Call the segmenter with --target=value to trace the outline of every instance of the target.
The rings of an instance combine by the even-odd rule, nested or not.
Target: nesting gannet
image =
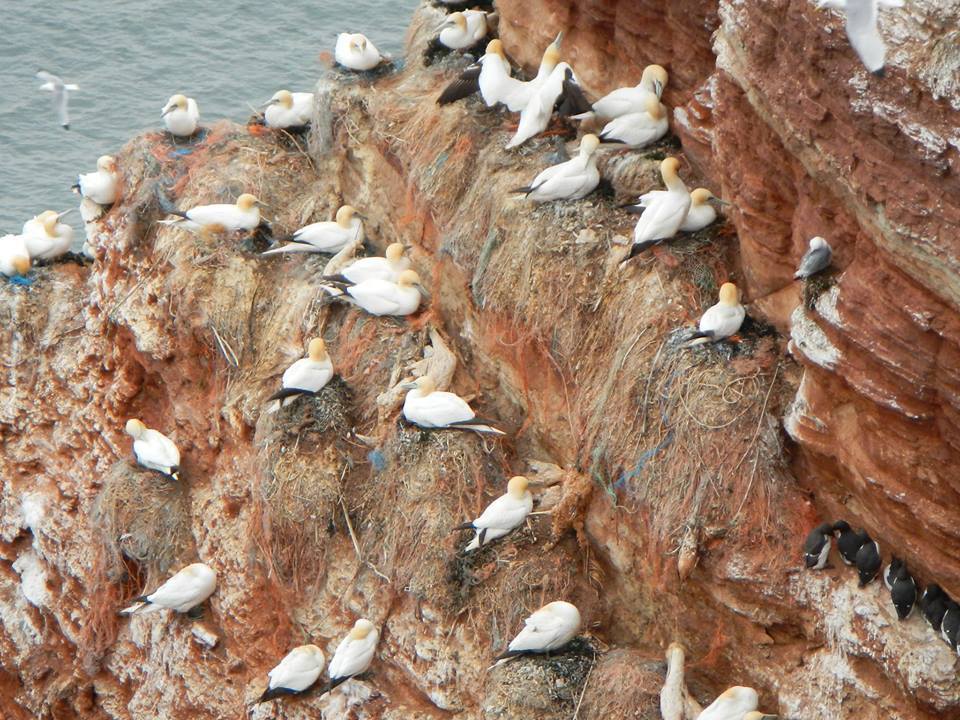
[[[465,11],[451,13],[441,27],[438,40],[443,46],[453,50],[463,50],[474,46],[486,37],[488,30],[486,13],[478,10],[465,10]]]
[[[263,255],[296,252],[335,254],[352,242],[362,242],[364,237],[363,217],[353,206],[345,205],[338,209],[334,221],[324,221],[309,224],[295,231],[286,244],[266,251]]]
[[[343,298],[356,305],[370,314],[378,316],[405,316],[416,312],[419,307],[422,297],[429,294],[421,283],[418,274],[413,270],[405,270],[400,275],[396,282],[376,278],[365,280],[356,284],[342,283],[334,281],[329,281],[340,288],[344,294],[336,297]]]
[[[596,150],[599,145],[599,140],[595,135],[587,134],[581,140],[578,155],[567,161],[546,169],[537,175],[529,186],[518,188],[510,192],[525,194],[527,198],[536,202],[544,202],[556,200],[573,200],[583,198],[594,190],[599,183],[600,176],[596,164]]]
[[[552,43],[548,45],[543,54],[536,76],[530,81],[515,80],[505,88],[505,95],[498,100],[506,105],[511,112],[519,112],[525,109],[528,104],[546,83],[560,63],[561,55],[559,50],[563,35],[561,31]]]
[[[310,341],[308,348],[308,356],[294,362],[282,375],[282,389],[270,396],[267,401],[271,406],[268,412],[273,413],[290,404],[303,395],[317,394],[331,379],[334,373],[333,366],[324,342],[321,338],[315,338]]]
[[[825,523],[813,529],[808,535],[804,547],[804,554],[805,566],[809,569],[823,569],[826,565],[828,560],[833,538],[831,523]]]
[[[112,156],[104,155],[97,160],[97,171],[92,173],[79,174],[77,183],[73,187],[83,197],[101,205],[111,205],[116,201],[118,193],[118,177],[116,161]]]
[[[905,564],[900,562],[891,575],[890,571],[884,576],[888,583],[892,602],[900,620],[905,620],[912,614],[917,598],[918,591],[915,580],[910,574]]]
[[[579,611],[573,604],[563,601],[553,601],[542,607],[529,616],[524,622],[524,628],[510,643],[506,652],[497,657],[498,661],[522,655],[547,653],[564,647],[576,636],[580,628],[581,620]]]
[[[528,487],[528,479],[523,476],[514,476],[508,483],[507,493],[493,501],[476,520],[460,524],[456,529],[472,529],[476,531],[476,535],[466,547],[464,552],[470,552],[508,534],[521,525],[532,510],[533,499]]]
[[[307,126],[311,120],[313,111],[314,93],[298,92],[292,93],[286,90],[278,90],[265,106],[264,121],[267,127],[284,129],[289,128],[301,128]]]
[[[45,211],[24,224],[22,232],[24,241],[32,261],[54,259],[69,252],[72,245],[74,231],[70,225],[60,222],[60,217],[67,212],[59,214],[54,211]]]
[[[384,58],[374,44],[363,34],[340,33],[337,38],[334,57],[337,63],[348,69],[359,71],[365,71],[370,70],[379,65]]]
[[[865,540],[866,534],[864,531],[857,532],[853,531],[848,523],[844,519],[833,523],[833,530],[837,537],[837,545],[840,556],[844,563],[848,565],[854,565],[856,561],[856,556],[858,551]]]
[[[715,203],[728,206],[728,202],[717,197],[706,188],[698,188],[690,192],[691,204],[686,216],[679,229],[682,232],[696,232],[712,224],[717,218],[716,209],[709,203]],[[664,194],[668,191],[654,190],[640,196],[637,203],[622,206],[632,213],[642,214],[658,195]]]
[[[173,135],[179,137],[188,137],[193,135],[197,130],[199,119],[199,111],[196,101],[181,94],[174,94],[162,109],[161,117],[163,118],[166,129]]]
[[[884,76],[884,68],[886,47],[878,28],[879,9],[902,8],[903,0],[818,0],[818,7],[829,8],[845,11],[846,32],[851,45],[863,63],[870,72],[880,77]]]
[[[656,95],[650,93],[647,97],[642,111],[619,116],[607,123],[598,135],[603,143],[621,143],[633,148],[641,148],[659,140],[667,134],[669,126],[667,109]]]
[[[451,103],[479,92],[487,107],[493,107],[510,94],[513,89],[519,86],[520,81],[511,77],[511,69],[503,49],[502,42],[498,39],[493,39],[487,45],[485,53],[478,62],[468,67],[453,81],[448,85],[437,99],[437,103],[443,105]]]
[[[239,196],[235,204],[217,204],[198,206],[184,212],[174,210],[170,213],[179,216],[173,219],[160,220],[159,223],[182,228],[196,233],[208,228],[216,228],[226,232],[249,231],[255,229],[260,223],[260,207],[264,204],[252,194],[246,193]]]
[[[555,108],[563,118],[580,112],[589,105],[576,79],[572,69],[567,63],[559,62],[544,82],[533,93],[521,112],[518,126],[514,136],[505,147],[509,148],[516,147],[547,129]]]
[[[922,614],[927,621],[936,632],[940,632],[942,620],[946,610],[946,604],[950,599],[938,584],[933,583],[927,586],[920,598],[919,605]]]
[[[158,471],[176,480],[180,479],[179,474],[180,453],[175,444],[163,434],[153,429],[148,429],[140,419],[129,419],[126,424],[125,431],[134,438],[133,449],[137,460],[139,464],[150,469]]]
[[[80,90],[77,84],[65,84],[61,78],[45,71],[40,71],[35,74],[37,78],[44,81],[44,84],[40,86],[41,90],[50,91],[53,95],[53,107],[57,114],[59,122],[65,130],[69,130],[70,124],[68,109],[68,104],[69,92]]]
[[[303,692],[312,687],[322,673],[325,663],[325,658],[321,649],[312,643],[294,648],[268,674],[269,679],[267,688],[256,702],[261,703],[285,695],[295,695]]]
[[[759,698],[756,690],[748,687],[736,686],[726,690],[712,703],[702,711],[697,720],[742,720],[747,713],[757,708]]]
[[[960,604],[952,600],[946,600],[945,607],[945,612],[941,622],[941,637],[953,650],[957,650],[958,640],[960,636]]]
[[[669,157],[661,162],[661,176],[668,190],[653,197],[638,221],[634,231],[633,244],[627,260],[653,245],[674,237],[679,230],[691,206],[691,196],[678,174],[680,163],[677,158]]]
[[[366,257],[357,259],[346,267],[337,275],[325,276],[327,280],[358,284],[368,280],[377,279],[396,283],[399,278],[400,274],[411,267],[409,258],[405,254],[405,246],[401,243],[393,243],[386,248],[385,257]]]
[[[23,235],[8,234],[0,238],[0,273],[7,277],[25,276],[31,267],[31,260]]]
[[[810,239],[808,249],[802,258],[799,266],[793,277],[797,279],[806,279],[826,269],[830,266],[832,259],[832,249],[829,244],[824,238],[817,236]]]
[[[489,421],[478,417],[466,402],[455,393],[435,390],[435,381],[428,375],[424,375],[411,382],[400,386],[408,390],[403,407],[403,414],[406,420],[422,428],[433,429],[466,429],[481,433],[488,433],[502,435],[507,434],[491,425]]]
[[[726,282],[720,288],[718,302],[709,308],[700,318],[698,330],[692,335],[688,344],[692,345],[707,342],[717,342],[733,335],[739,331],[745,317],[745,310],[739,300],[739,291],[733,283]]]
[[[668,81],[668,75],[665,69],[658,65],[650,65],[645,68],[642,74],[640,83],[634,87],[616,89],[593,104],[592,111],[578,115],[572,117],[581,120],[597,117],[603,119],[613,119],[633,113],[646,111],[648,98],[654,96],[659,100]]]
[[[330,682],[323,692],[328,692],[347,680],[363,673],[368,669],[373,659],[379,636],[379,632],[369,620],[361,618],[357,620],[349,633],[338,645],[329,665],[328,672]]]
[[[857,552],[855,562],[859,576],[859,586],[864,587],[875,579],[881,568],[882,562],[879,545],[876,541],[872,540],[866,532],[863,532],[864,540]]]
[[[130,606],[120,611],[121,614],[148,613],[167,608],[179,613],[186,613],[206,600],[215,591],[217,578],[216,571],[203,563],[194,563],[182,569],[171,577],[151,594],[141,596],[133,600]]]

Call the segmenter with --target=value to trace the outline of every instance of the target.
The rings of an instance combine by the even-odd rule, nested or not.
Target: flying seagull
[[[37,78],[44,81],[44,84],[40,86],[40,90],[45,90],[53,93],[53,106],[58,116],[61,125],[65,130],[69,130],[68,101],[68,95],[70,91],[75,91],[79,90],[79,86],[74,84],[65,84],[61,78],[48,72],[40,70],[36,75]]]

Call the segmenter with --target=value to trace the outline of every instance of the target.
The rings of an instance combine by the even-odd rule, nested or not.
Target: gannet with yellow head
[[[328,672],[330,680],[323,692],[328,692],[349,679],[365,672],[371,665],[379,638],[379,632],[369,620],[362,618],[357,620],[349,633],[338,645],[330,662]]]
[[[116,161],[112,156],[104,155],[97,160],[97,172],[78,175],[78,181],[72,188],[85,198],[90,200],[100,205],[111,205],[117,200],[118,192],[118,175]]]
[[[739,300],[739,290],[733,283],[727,282],[722,285],[719,292],[719,301],[708,309],[699,320],[699,329],[690,338],[690,345],[706,342],[716,342],[729,337],[738,332],[745,318],[745,310]]]
[[[266,206],[255,196],[245,192],[239,196],[235,204],[217,204],[198,206],[184,212],[172,211],[178,217],[158,221],[159,223],[178,227],[201,234],[214,229],[218,232],[228,232],[251,231],[259,226],[261,220],[260,207]]]
[[[32,262],[40,260],[52,260],[70,251],[72,244],[74,231],[70,225],[60,222],[60,218],[73,210],[69,210],[59,214],[51,210],[46,210],[24,224],[22,230],[22,236]]]
[[[532,510],[533,499],[529,489],[529,480],[523,476],[514,476],[508,483],[507,493],[496,499],[474,520],[457,526],[457,530],[470,529],[475,530],[475,536],[465,548],[463,552],[470,552],[510,533],[523,523]]]
[[[147,428],[141,420],[135,418],[127,421],[125,431],[134,438],[133,450],[138,463],[143,466],[168,476],[175,480],[179,480],[180,453],[175,444],[163,434],[153,429]]]
[[[536,176],[530,185],[513,190],[514,193],[524,193],[528,199],[538,202],[544,202],[558,200],[574,200],[582,198],[592,192],[599,184],[600,176],[597,167],[596,151],[599,145],[599,140],[596,135],[588,134],[581,139],[578,155],[572,159],[544,170]]]
[[[709,190],[705,188],[698,188],[690,192],[691,205],[684,220],[679,229],[682,232],[695,232],[708,226],[717,219],[717,211],[711,204],[729,205],[730,203],[717,197]],[[664,194],[668,191],[654,190],[640,196],[637,203],[622,206],[632,213],[641,214],[646,210],[657,196]]]
[[[379,278],[371,278],[355,284],[330,280],[331,284],[336,285],[344,293],[335,297],[347,300],[370,314],[378,316],[407,316],[417,311],[423,297],[429,297],[429,293],[423,286],[417,273],[412,268],[401,272],[395,282]]]
[[[196,132],[199,121],[199,112],[197,103],[193,98],[189,98],[182,94],[174,94],[162,109],[161,116],[168,131],[176,137],[190,137]]]
[[[635,226],[632,247],[627,260],[653,245],[674,237],[679,230],[690,208],[691,202],[690,194],[678,173],[681,164],[677,158],[669,157],[661,162],[661,175],[668,190],[654,196]]]
[[[31,261],[25,240],[22,235],[8,234],[0,238],[0,273],[9,278],[26,276],[31,266]]]
[[[337,39],[334,56],[337,63],[347,69],[358,71],[368,71],[380,64],[384,59],[380,52],[372,42],[363,34],[340,33]]]
[[[526,105],[522,108],[517,130],[506,147],[510,148],[518,146],[547,129],[555,108],[561,117],[568,117],[581,112],[590,107],[574,74],[572,67],[567,63],[558,61],[546,79],[532,92]],[[550,53],[550,62],[553,62],[553,53]]]
[[[488,31],[487,16],[485,12],[478,10],[463,10],[465,11],[451,13],[441,27],[438,40],[441,45],[453,50],[465,50],[472,47],[483,40],[486,36]]]
[[[351,243],[362,243],[364,239],[363,217],[352,205],[344,205],[338,209],[334,221],[323,221],[309,224],[295,231],[286,244],[266,251],[262,255],[270,255],[280,253],[322,253],[335,254]]]
[[[611,143],[622,143],[632,148],[641,148],[659,140],[666,135],[669,129],[668,114],[667,109],[656,95],[650,94],[645,98],[644,110],[619,116],[605,125],[599,135],[602,142]]]
[[[266,104],[264,114],[264,122],[267,127],[282,129],[293,128],[301,128],[309,125],[313,114],[314,94],[303,92],[293,92],[283,89],[276,92]]]
[[[368,280],[377,279],[396,283],[401,273],[410,268],[410,260],[405,253],[405,246],[401,243],[393,243],[386,248],[385,257],[369,257],[359,258],[343,269],[338,275],[328,276],[324,278],[333,281],[358,284]]]
[[[578,609],[573,604],[563,601],[554,601],[540,608],[524,621],[524,628],[510,643],[507,650],[497,658],[497,662],[510,658],[523,655],[548,653],[561,649],[571,641],[578,634],[581,624],[581,617]]]
[[[698,716],[698,720],[742,720],[747,713],[756,709],[758,704],[758,693],[753,689],[748,687],[734,686],[725,691]]]
[[[309,343],[307,357],[295,361],[282,375],[282,389],[270,396],[267,401],[270,405],[269,413],[274,413],[282,407],[287,406],[303,395],[315,395],[327,385],[334,375],[333,365],[322,338],[314,338]]]
[[[461,429],[490,434],[505,435],[505,433],[491,425],[491,421],[479,418],[466,402],[455,393],[437,390],[434,380],[427,374],[401,386],[408,391],[403,406],[403,415],[407,421],[425,429]]]
[[[618,88],[594,103],[591,111],[573,117],[580,120],[596,118],[608,120],[617,118],[628,114],[646,111],[649,96],[655,96],[659,101],[668,81],[668,72],[660,65],[650,65],[645,68],[642,74],[640,83],[636,87]]]
[[[521,82],[511,77],[511,68],[504,52],[502,42],[498,39],[493,39],[487,44],[485,53],[478,62],[468,67],[452,82],[444,90],[438,98],[438,104],[443,105],[451,103],[479,92],[488,108],[502,102]]]
[[[325,658],[321,649],[312,643],[294,648],[268,674],[268,686],[258,700],[258,704],[279,697],[303,693],[314,685],[322,673],[325,663]]]
[[[176,573],[151,594],[141,596],[133,600],[133,604],[122,610],[120,614],[145,614],[166,608],[179,613],[185,613],[204,602],[215,591],[217,579],[216,572],[206,564],[197,562],[189,565]]]

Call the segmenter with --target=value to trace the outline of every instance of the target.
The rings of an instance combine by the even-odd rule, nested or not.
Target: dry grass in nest
[[[191,542],[190,516],[187,498],[183,487],[158,473],[122,460],[115,463],[103,478],[102,487],[93,504],[92,515],[93,523],[101,533],[104,549],[104,572],[109,580],[115,582],[124,580],[128,574],[123,558],[129,558],[146,569],[145,585],[153,585],[165,579],[172,570],[185,563]]]

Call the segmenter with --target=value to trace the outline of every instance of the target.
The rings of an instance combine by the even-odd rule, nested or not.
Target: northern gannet
[[[540,608],[524,621],[524,628],[510,643],[506,652],[497,657],[498,661],[517,656],[531,654],[541,654],[557,650],[568,644],[578,633],[581,623],[580,613],[573,604],[563,601],[554,601]]]
[[[880,77],[884,76],[884,70],[886,47],[878,28],[879,8],[890,9],[903,7],[903,0],[818,0],[818,7],[829,8],[845,11],[846,32],[851,45],[863,63],[870,72]]]
[[[54,211],[45,211],[23,225],[23,236],[31,261],[54,259],[69,252],[73,241],[73,229],[69,224],[59,222],[60,217],[67,212],[59,214]]]
[[[314,97],[314,93],[298,92],[292,93],[286,90],[278,90],[265,106],[264,121],[267,127],[284,129],[289,128],[301,128],[307,126],[310,122],[312,117]]]
[[[175,444],[168,438],[157,430],[147,428],[143,422],[138,419],[131,419],[126,422],[125,431],[134,438],[133,449],[137,460],[140,465],[159,472],[170,477],[175,480],[179,480],[179,472],[180,454]]]
[[[177,218],[157,221],[160,223],[182,228],[196,233],[208,229],[215,229],[226,232],[249,231],[255,229],[260,223],[260,207],[264,204],[252,194],[245,193],[239,196],[235,204],[217,204],[198,206],[184,212],[178,211],[171,211]]]
[[[475,536],[463,551],[470,552],[508,534],[521,525],[532,510],[533,498],[528,488],[529,482],[525,476],[514,476],[508,483],[507,493],[493,501],[477,519],[457,526],[456,530],[471,529],[476,531]]]
[[[525,108],[534,96],[547,81],[560,63],[561,57],[559,48],[564,34],[560,32],[552,43],[548,45],[543,54],[536,76],[530,81],[515,80],[506,86],[504,96],[499,99],[511,112],[520,112]]]
[[[404,401],[403,414],[406,420],[422,428],[431,429],[464,429],[482,433],[505,435],[506,433],[492,426],[489,421],[478,417],[466,402],[455,393],[435,390],[435,381],[428,375],[423,375],[414,381],[400,386],[408,391]]]
[[[294,362],[282,375],[282,389],[270,396],[267,401],[270,405],[269,413],[275,413],[282,407],[289,405],[302,395],[310,395],[318,393],[321,389],[327,385],[333,376],[334,370],[324,342],[321,338],[315,338],[310,341],[308,348],[308,356]]]
[[[368,280],[377,279],[396,283],[402,272],[410,268],[410,260],[405,254],[405,246],[401,243],[393,243],[386,248],[385,257],[368,257],[360,258],[352,262],[337,275],[325,276],[327,280],[358,284]]]
[[[669,157],[661,162],[661,175],[668,190],[653,197],[638,221],[634,231],[633,245],[626,261],[653,245],[674,237],[679,230],[691,206],[690,194],[678,174],[680,163],[677,158]]]
[[[441,27],[438,40],[443,46],[453,50],[463,50],[474,46],[486,37],[488,30],[486,13],[479,10],[467,10],[451,13]]]
[[[527,198],[537,202],[544,202],[556,200],[580,199],[592,192],[598,186],[600,177],[596,164],[596,150],[599,145],[599,140],[595,135],[587,134],[581,140],[578,155],[570,160],[546,169],[536,176],[529,186],[515,189],[512,192],[525,194]]]
[[[188,137],[193,135],[197,130],[199,119],[199,111],[196,101],[181,94],[174,94],[162,109],[161,116],[168,131],[173,135],[179,137]]]
[[[78,181],[73,187],[82,196],[100,205],[111,205],[117,200],[118,192],[118,177],[116,161],[112,156],[105,155],[98,158],[96,172],[78,175]]]
[[[504,53],[502,43],[499,39],[493,39],[487,45],[485,53],[478,62],[468,67],[455,80],[448,84],[437,100],[438,104],[445,105],[467,97],[478,91],[487,107],[492,107],[502,101],[521,81],[512,78],[510,65]]]
[[[922,614],[926,620],[936,632],[940,632],[941,628],[942,620],[946,610],[946,604],[950,599],[938,584],[932,583],[927,585],[922,594],[919,601],[919,606]]]
[[[855,564],[857,568],[859,577],[859,586],[864,587],[876,578],[882,566],[882,562],[879,545],[876,541],[872,540],[866,532],[863,532],[864,540],[857,552],[855,560]]]
[[[217,578],[216,572],[204,563],[193,563],[176,573],[151,594],[141,596],[133,600],[133,604],[121,611],[121,614],[148,613],[165,608],[181,613],[186,613],[206,600],[215,591]]]
[[[831,523],[824,523],[810,531],[804,545],[804,556],[805,566],[809,569],[822,569],[826,566],[832,544],[833,532]]]
[[[654,94],[648,94],[643,111],[622,115],[617,117],[606,124],[599,134],[601,142],[614,143],[622,143],[632,148],[642,148],[664,137],[669,129],[667,109]]]
[[[739,331],[745,317],[745,311],[739,300],[739,293],[737,287],[732,283],[727,282],[722,285],[719,292],[719,301],[708,309],[700,318],[698,331],[690,339],[692,344],[707,342],[717,342],[733,335]]]
[[[23,235],[8,234],[0,238],[0,273],[7,277],[25,276],[29,271],[31,264],[30,256]]]
[[[345,68],[357,71],[365,71],[370,70],[379,65],[384,58],[374,44],[363,34],[339,33],[335,48],[335,61]]]
[[[679,229],[682,232],[696,232],[712,224],[717,218],[716,209],[709,204],[716,203],[728,206],[728,202],[717,197],[706,188],[698,188],[690,192],[691,204],[686,216]],[[642,214],[658,195],[665,195],[668,191],[654,190],[639,197],[638,203],[622,206],[628,209],[628,212]]]
[[[338,297],[346,299],[370,314],[378,316],[405,316],[416,312],[419,307],[422,297],[429,295],[421,283],[418,274],[413,270],[408,269],[402,272],[396,282],[376,278],[365,280],[356,284],[342,283],[330,281],[344,292]]]
[[[602,119],[614,119],[624,115],[645,111],[647,107],[646,102],[652,95],[659,100],[668,81],[668,75],[665,69],[658,65],[650,65],[645,68],[642,74],[640,83],[634,87],[616,89],[593,104],[592,111],[578,115],[573,116],[573,119],[583,120],[595,117]]]
[[[53,93],[53,107],[57,114],[59,122],[65,130],[69,130],[70,124],[68,109],[68,104],[69,92],[79,90],[78,85],[64,83],[61,78],[46,71],[39,71],[35,76],[44,82],[40,89]]]
[[[312,687],[322,673],[325,663],[325,658],[321,649],[312,643],[294,648],[268,674],[269,679],[267,688],[256,702],[261,703],[281,696],[299,694]]]
[[[357,620],[348,635],[339,643],[329,664],[328,673],[330,680],[323,692],[328,692],[347,680],[363,673],[368,669],[373,659],[379,637],[379,632],[369,620],[361,618]]]
[[[726,690],[712,703],[702,711],[697,720],[742,720],[747,713],[756,709],[758,704],[758,693],[753,689],[748,687],[736,686]]]
[[[294,252],[321,253],[333,254],[338,252],[351,242],[363,242],[364,232],[362,221],[363,216],[351,205],[345,205],[338,209],[334,221],[325,221],[309,224],[295,231],[286,244],[266,251],[263,255]]]
[[[533,91],[527,103],[521,111],[519,123],[515,134],[506,146],[508,148],[517,147],[546,129],[555,109],[558,109],[560,115],[566,117],[580,112],[589,105],[574,75],[572,68],[567,63],[559,62],[554,68],[545,81]]]
[[[889,587],[892,602],[900,620],[905,620],[912,614],[917,600],[917,585],[905,564],[898,560],[899,564],[891,575],[888,571]]]
[[[832,249],[829,244],[824,238],[817,236],[810,239],[808,249],[802,258],[798,268],[794,275],[794,279],[806,279],[826,269],[830,266],[832,259]]]
[[[859,549],[865,541],[866,533],[862,530],[858,532],[853,531],[849,524],[843,520],[838,520],[833,525],[833,530],[837,537],[837,545],[839,553],[843,562],[848,565],[854,565],[856,561],[856,555]]]

